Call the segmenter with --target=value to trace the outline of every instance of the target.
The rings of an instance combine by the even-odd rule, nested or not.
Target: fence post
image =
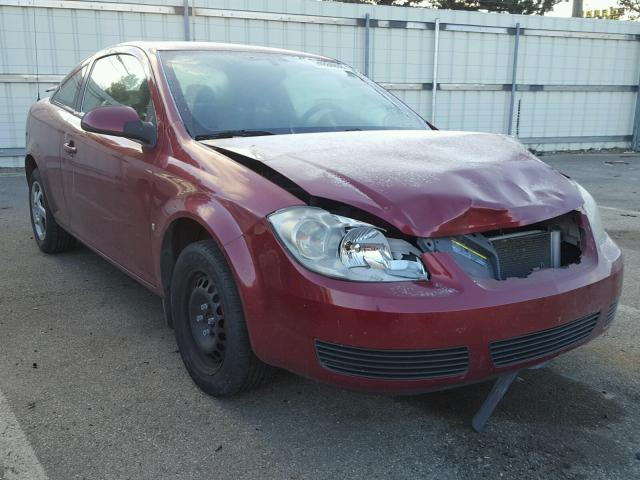
[[[636,101],[634,119],[631,145],[631,149],[636,152],[640,150],[640,85],[636,97]]]
[[[437,84],[438,76],[438,62],[439,44],[440,22],[439,18],[435,20],[434,33],[434,42],[433,65],[432,94],[432,98],[431,123],[435,125],[436,101]]]
[[[190,11],[189,0],[183,0],[183,11],[184,33],[184,37],[188,42],[191,38],[190,29]]]
[[[512,69],[511,90],[509,113],[508,126],[507,133],[512,136],[513,124],[513,118],[515,102],[516,90],[518,51],[519,47],[520,31],[520,23],[517,23],[516,26],[515,35],[514,52]]]
[[[369,64],[370,52],[369,54],[370,46],[370,15],[368,12],[365,16],[365,25],[364,23],[365,28],[364,51],[364,72],[365,76],[369,77]]]

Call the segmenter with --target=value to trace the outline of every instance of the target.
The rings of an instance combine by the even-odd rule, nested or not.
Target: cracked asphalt
[[[194,386],[182,365],[171,331],[163,323],[160,300],[86,248],[53,257],[40,254],[33,240],[28,218],[26,182],[21,174],[0,174],[0,480],[36,478],[20,460],[32,448],[31,460],[42,466],[48,479],[353,479],[479,478],[550,479],[640,479],[640,156],[627,154],[547,155],[543,159],[581,182],[599,201],[605,226],[624,251],[626,262],[624,291],[616,322],[606,335],[551,362],[543,369],[522,372],[481,435],[470,430],[470,420],[492,385],[483,384],[419,396],[395,397],[351,392],[313,382],[282,372],[269,385],[234,399],[217,400],[204,395]]]

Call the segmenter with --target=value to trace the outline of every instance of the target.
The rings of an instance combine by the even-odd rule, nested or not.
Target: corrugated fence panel
[[[137,40],[184,40],[183,16],[172,14],[148,13],[62,8],[40,8],[0,5],[0,113],[0,166],[22,166],[22,158],[12,155],[16,148],[24,148],[24,128],[29,107],[36,99],[38,91],[33,79],[19,82],[4,82],[1,75],[36,75],[36,49],[38,60],[38,69],[41,76],[63,76],[82,60],[103,48],[126,41]],[[41,81],[40,94],[46,96],[44,90],[54,83]],[[154,0],[154,4],[176,5],[175,1],[160,1]]]
[[[514,133],[525,138],[627,136],[632,135],[636,97],[637,93],[633,91],[620,92],[608,90],[607,86],[630,87],[637,85],[639,76],[638,63],[640,52],[640,43],[636,41],[592,38],[561,38],[524,35],[521,40],[521,56],[524,60],[518,70],[517,83],[551,86],[560,85],[601,86],[603,91],[578,91],[518,92],[517,97],[519,116],[515,121],[517,126]],[[622,142],[610,142],[609,147],[620,146]],[[546,148],[558,148],[551,144]]]
[[[431,100],[432,96],[431,91],[423,90],[395,90],[391,92],[424,118],[428,119],[432,117],[431,106]]]
[[[233,43],[250,44],[303,51],[337,58],[362,70],[364,61],[363,46],[363,31],[355,26],[333,25],[310,23],[287,22],[270,20],[235,18],[208,16],[197,16],[193,24],[194,28],[193,37],[195,41],[212,41]]]
[[[443,30],[440,35],[438,74],[438,81],[444,84],[457,84],[462,89],[467,85],[503,85],[510,82],[514,44],[512,37],[504,34],[451,31]],[[437,100],[437,114],[435,121],[441,128],[457,130],[472,130],[504,133],[508,114],[509,93],[505,91],[460,91],[438,91]]]
[[[511,72],[514,42],[511,36],[501,34],[448,31],[441,32],[440,45],[440,57],[438,69],[438,81],[445,83],[502,84],[511,82]],[[486,67],[491,64],[491,68]]]
[[[0,117],[0,146],[7,146],[20,147],[24,146],[25,125],[26,113],[36,97],[37,93],[36,84],[22,84],[0,83],[0,112],[4,112]]]
[[[437,122],[439,127],[444,129],[473,131],[494,132],[502,133],[508,114],[508,104],[509,98],[506,93],[499,91],[466,91],[454,92],[442,91],[438,93]]]
[[[575,83],[597,85],[635,85],[638,80],[638,56],[640,52],[640,42],[617,40],[574,38],[557,38],[524,35],[521,40],[520,57],[523,61],[517,77],[518,83],[532,84],[570,84]]]
[[[435,120],[441,128],[506,133],[510,122],[511,86],[517,22],[521,29],[511,132],[533,147],[541,150],[585,148],[628,147],[634,131],[634,116],[640,72],[640,24],[627,22],[542,17],[380,6],[309,0],[190,0],[189,28],[192,39],[252,44],[306,51],[334,57],[364,71],[369,59],[369,76],[385,86],[428,120],[432,118],[435,32],[435,21],[440,21]],[[28,107],[36,99],[36,51],[42,91],[84,58],[107,46],[129,40],[182,40],[186,37],[183,0],[113,0],[109,2],[65,0],[4,0],[0,12],[0,166],[22,164],[17,154],[24,145],[24,125]],[[369,14],[369,51],[365,51],[367,30],[363,19]]]
[[[101,49],[120,42],[135,40],[180,40],[184,38],[182,16],[146,13],[80,10],[44,8],[33,8],[0,6],[2,31],[0,35],[0,73],[35,73],[35,56],[37,43],[38,63],[40,74],[65,74],[81,60]]]
[[[635,95],[623,92],[525,92],[521,95],[520,118],[520,125],[515,132],[522,137],[555,137],[562,136],[577,137],[631,135],[635,108]]]
[[[435,35],[433,31],[417,30],[401,28],[373,28],[372,32],[371,55],[371,77],[380,83],[419,83],[431,81],[433,73],[433,53]]]

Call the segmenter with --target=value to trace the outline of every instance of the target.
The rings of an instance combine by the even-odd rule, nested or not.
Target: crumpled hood
[[[535,157],[518,142],[505,135],[442,131],[356,131],[233,138],[203,142],[222,152],[227,151],[261,162],[294,182],[312,196],[329,199],[359,208],[388,222],[406,234],[425,237],[453,235],[520,226],[555,217],[579,207],[583,202],[580,194],[568,179]]]

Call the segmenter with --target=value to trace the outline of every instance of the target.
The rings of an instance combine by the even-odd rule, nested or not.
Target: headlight
[[[583,208],[582,206],[583,211],[589,220],[590,226],[597,244],[600,245],[606,240],[606,233],[603,227],[598,207],[596,202],[589,192],[576,182],[572,180],[573,183],[580,193],[584,201]]]
[[[332,277],[358,281],[381,282],[416,280],[428,280],[428,275],[420,259],[420,251],[412,245],[402,239],[388,239],[381,230],[369,224],[330,213],[322,209],[313,207],[292,207],[271,214],[268,218],[278,237],[294,257],[307,268],[315,272]]]

